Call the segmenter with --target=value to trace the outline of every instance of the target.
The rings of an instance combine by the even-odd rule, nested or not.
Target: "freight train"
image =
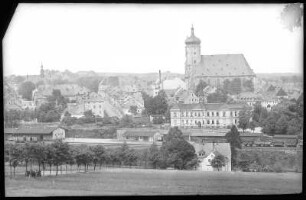
[[[242,141],[242,145],[246,147],[297,147],[302,146],[302,142],[297,139],[299,138],[295,135],[277,135],[271,136],[260,134],[243,134],[240,136]]]

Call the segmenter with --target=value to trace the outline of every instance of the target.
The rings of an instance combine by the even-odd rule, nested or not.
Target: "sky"
[[[178,5],[156,4],[152,5],[136,4],[19,4],[11,21],[3,40],[3,59],[4,75],[39,75],[41,63],[44,68],[63,71],[67,69],[72,72],[83,71],[133,73],[141,73],[167,71],[184,74],[185,52],[185,38],[190,35],[190,28],[193,23],[195,35],[201,39],[201,55],[226,54],[244,54],[247,61],[255,73],[284,73],[289,72],[302,73],[303,67],[303,29],[298,29],[292,32],[284,28],[279,17],[284,5],[282,4],[206,4]]]

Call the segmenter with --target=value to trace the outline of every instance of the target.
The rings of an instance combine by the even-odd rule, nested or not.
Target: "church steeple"
[[[194,28],[192,23],[191,32],[191,36],[194,36]]]

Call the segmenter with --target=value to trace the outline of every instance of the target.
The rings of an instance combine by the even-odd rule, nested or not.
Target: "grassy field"
[[[35,179],[17,175],[15,179],[5,178],[5,196],[81,196],[134,195],[194,195],[198,194],[202,195],[213,194],[279,194],[300,193],[302,190],[302,173],[256,173],[234,172],[211,172],[189,171],[163,170],[122,169],[105,169],[100,172],[83,173],[54,176],[48,176]]]

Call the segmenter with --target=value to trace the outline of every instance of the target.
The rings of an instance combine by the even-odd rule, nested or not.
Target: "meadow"
[[[46,176],[38,178],[27,178],[22,175],[18,175],[11,179],[8,175],[5,179],[5,196],[100,196],[106,196],[110,195],[114,196],[127,195],[200,195],[220,194],[222,195],[229,194],[293,194],[302,192],[302,173],[273,173],[239,172],[212,172],[190,171],[165,170],[109,168],[100,170],[102,171],[52,176]]]

